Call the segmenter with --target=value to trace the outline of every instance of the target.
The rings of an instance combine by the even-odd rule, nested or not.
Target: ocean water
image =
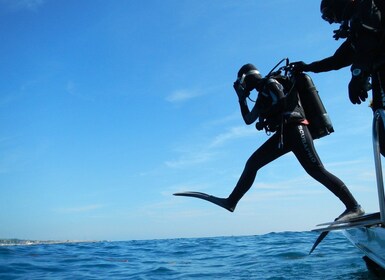
[[[361,252],[349,243],[341,233],[331,232],[312,254],[308,255],[313,243],[318,235],[313,232],[284,232],[261,235],[206,238],[194,238],[106,242],[56,242],[36,241],[0,240],[0,279],[83,279],[152,279],[156,280],[179,279],[268,279],[272,280],[285,279],[344,279],[348,280],[359,279],[381,279],[369,270],[362,258]]]

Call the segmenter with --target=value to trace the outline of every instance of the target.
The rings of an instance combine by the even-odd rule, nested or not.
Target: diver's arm
[[[353,62],[354,51],[351,45],[349,40],[346,40],[336,51],[333,55],[327,58],[309,64],[305,67],[305,71],[308,71],[316,73],[325,72],[333,70],[338,70],[342,68],[346,67],[352,64]]]
[[[259,116],[260,112],[259,112],[257,104],[256,103],[251,111],[250,111],[247,104],[246,98],[243,100],[239,100],[240,107],[242,116],[246,124],[249,125],[255,122]]]
[[[237,94],[240,106],[241,114],[246,124],[249,125],[251,124],[258,118],[259,114],[258,110],[256,104],[251,111],[249,109],[246,98],[249,96],[250,92],[246,90],[242,87],[240,85],[238,82],[235,82],[233,86]]]

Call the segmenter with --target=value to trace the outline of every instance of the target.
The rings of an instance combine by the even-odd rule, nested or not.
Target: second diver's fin
[[[327,235],[330,232],[328,231],[323,231],[318,237],[310,251],[309,254],[310,255],[322,241]]]
[[[230,207],[228,204],[228,203],[227,199],[215,197],[216,196],[209,195],[205,193],[199,192],[182,192],[178,193],[174,193],[175,196],[182,196],[193,197],[205,200],[224,208],[229,211],[232,212],[234,211],[234,207]]]

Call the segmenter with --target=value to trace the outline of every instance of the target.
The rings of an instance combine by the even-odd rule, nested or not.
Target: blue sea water
[[[0,279],[110,279],[166,279],[268,279],[272,280],[285,279],[380,279],[367,269],[361,252],[349,243],[341,233],[331,232],[311,255],[307,255],[318,234],[312,232],[283,232],[262,235],[206,238],[193,238],[175,239],[103,242],[29,242],[17,240],[0,240]]]

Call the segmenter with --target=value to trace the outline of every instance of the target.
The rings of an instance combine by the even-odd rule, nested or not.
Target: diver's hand
[[[350,32],[349,25],[347,21],[343,21],[340,26],[338,30],[334,30],[333,33],[334,33],[333,38],[336,40],[340,40],[338,39],[342,38],[344,39],[348,37]]]
[[[348,87],[349,93],[349,97],[350,101],[354,104],[361,104],[361,100],[363,102],[367,99],[368,95],[367,91],[370,90],[369,77],[369,75],[368,75],[359,69],[356,69],[352,70],[352,78],[350,82]]]
[[[291,66],[293,70],[297,72],[305,72],[309,71],[309,65],[302,61],[300,61],[296,62],[290,63],[290,68]]]
[[[240,81],[235,81],[237,82],[234,82],[233,86],[238,97],[239,101],[244,101],[250,94],[250,92],[245,89],[239,82]]]

